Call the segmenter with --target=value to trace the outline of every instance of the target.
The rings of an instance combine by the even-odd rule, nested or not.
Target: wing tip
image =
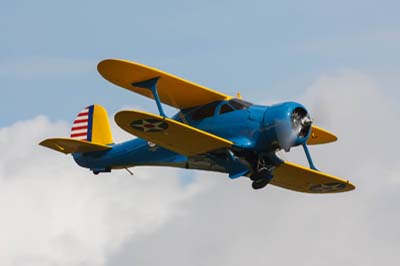
[[[326,183],[314,185],[310,185],[307,190],[306,193],[319,194],[329,194],[347,192],[354,190],[355,190],[356,186],[349,181],[347,179],[346,181],[338,182],[340,181],[330,183]]]
[[[346,185],[348,188],[349,189],[345,191],[351,191],[356,189],[356,186],[353,184],[348,180],[347,179],[347,184]]]
[[[49,139],[42,140],[42,141],[38,143],[38,145],[54,150],[60,152],[64,154],[69,154],[70,152],[68,151],[63,147],[57,144],[56,141],[58,139],[54,138],[47,138]]]
[[[296,191],[305,193],[318,194],[326,194],[350,191],[354,190],[357,187],[349,181],[332,175],[327,173],[311,169],[285,160],[279,167],[275,169],[274,174],[275,176],[272,184]]]
[[[338,138],[336,135],[329,131],[323,128],[319,127],[315,125],[312,125],[312,131],[310,136],[307,142],[308,145],[327,144],[328,143],[334,142],[338,140]]]

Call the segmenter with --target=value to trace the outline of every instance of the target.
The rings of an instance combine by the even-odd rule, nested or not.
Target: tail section
[[[111,131],[107,112],[103,106],[97,105],[92,105],[87,107],[79,113],[74,121],[71,129],[71,133],[70,137],[73,139],[82,140],[99,144],[112,144],[113,140]]]
[[[66,154],[80,152],[102,151],[103,150],[111,149],[111,147],[106,145],[113,144],[113,140],[110,126],[107,112],[104,107],[95,104],[87,107],[79,113],[73,123],[71,130],[70,138],[53,138],[47,139],[39,143],[41,145]]]
[[[66,138],[51,138],[44,140],[39,143],[39,144],[48,148],[61,152],[65,154],[76,153],[80,153],[109,150],[113,147],[101,144],[97,144],[81,140]]]

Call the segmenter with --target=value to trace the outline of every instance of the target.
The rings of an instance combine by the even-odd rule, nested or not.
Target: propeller
[[[271,148],[275,150],[279,149],[283,149],[288,152],[291,147],[300,145],[307,142],[310,135],[313,121],[311,120],[310,116],[305,107],[298,103],[294,102],[287,102],[271,106],[267,108],[264,114],[264,119],[263,123],[265,128],[264,135],[269,143],[271,143]]]
[[[297,107],[291,112],[290,117],[290,122],[286,119],[281,119],[276,121],[276,128],[277,138],[281,148],[288,152],[291,147],[301,144],[306,141],[306,138],[309,134],[311,129],[312,121],[308,113],[305,109],[301,107]]]
[[[297,136],[301,137],[305,137],[308,135],[312,121],[308,113],[304,108],[298,107],[294,109],[291,115],[291,120],[293,129],[296,135]]]

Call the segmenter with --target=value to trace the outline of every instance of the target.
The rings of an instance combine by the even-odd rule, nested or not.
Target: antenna
[[[129,174],[133,176],[134,175],[132,171],[131,171],[127,168],[125,168]]]

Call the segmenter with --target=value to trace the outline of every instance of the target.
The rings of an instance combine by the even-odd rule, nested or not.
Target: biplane
[[[308,146],[324,144],[336,141],[337,137],[329,131],[314,125],[306,108],[298,102],[286,102],[269,106],[252,104],[238,97],[229,96],[148,66],[126,60],[108,59],[98,63],[98,71],[105,79],[116,85],[154,100],[160,114],[154,114],[136,110],[126,110],[118,112],[114,118],[117,125],[137,138],[121,143],[114,143],[107,112],[102,106],[95,104],[87,107],[79,113],[73,123],[70,138],[49,138],[39,144],[66,154],[71,154],[78,165],[89,169],[95,174],[110,172],[115,169],[128,169],[135,166],[164,166],[203,170],[225,173],[231,179],[245,177],[250,180],[254,189],[260,189],[269,184],[300,192],[313,193],[327,193],[351,191],[356,187],[348,181],[317,170],[312,160]],[[287,152],[295,146],[302,146],[310,167],[305,167],[282,159],[276,152],[283,150]],[[163,103],[179,110],[174,116],[168,117],[163,110]]]

